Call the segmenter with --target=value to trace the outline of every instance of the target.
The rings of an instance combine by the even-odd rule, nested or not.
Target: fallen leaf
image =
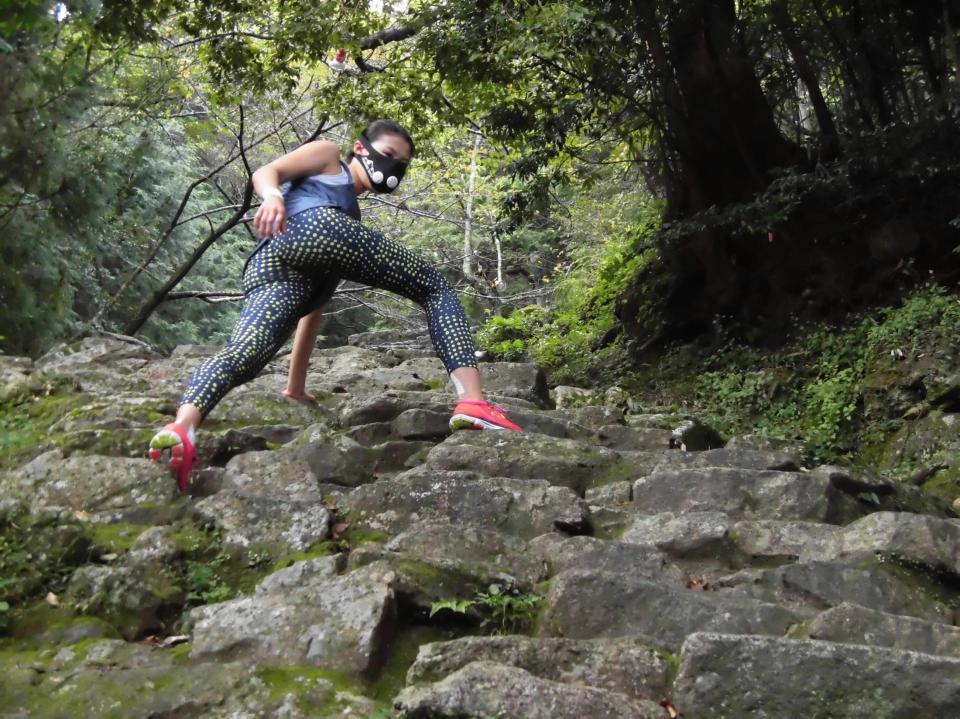
[[[59,606],[59,599],[57,595],[53,592],[49,592],[46,596],[46,601],[49,605],[54,607]]]
[[[101,555],[100,559],[104,561],[111,561],[115,560],[119,555],[115,553],[106,553],[108,554]]]

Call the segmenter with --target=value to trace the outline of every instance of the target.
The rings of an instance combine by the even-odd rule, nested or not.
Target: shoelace
[[[477,401],[461,400],[456,404],[463,404],[486,407],[505,416],[508,411],[506,408],[486,401]]]

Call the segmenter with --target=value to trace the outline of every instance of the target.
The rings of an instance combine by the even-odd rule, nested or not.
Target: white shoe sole
[[[506,428],[479,418],[461,414],[456,414],[450,420],[449,425],[451,430],[470,429],[481,429],[506,430]]]

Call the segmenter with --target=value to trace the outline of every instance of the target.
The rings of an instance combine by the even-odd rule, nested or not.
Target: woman
[[[459,397],[449,424],[453,428],[520,430],[501,409],[484,400],[473,342],[463,310],[450,285],[436,269],[409,250],[361,224],[357,195],[367,191],[387,194],[397,188],[415,151],[414,142],[405,129],[393,121],[380,120],[370,123],[354,144],[347,163],[341,161],[338,145],[327,141],[310,142],[258,169],[252,176],[255,191],[263,200],[253,220],[254,231],[262,238],[247,262],[243,275],[245,303],[228,345],[198,367],[182,399],[175,421],[158,432],[150,442],[149,456],[155,461],[167,461],[176,475],[181,492],[186,490],[195,457],[194,444],[196,427],[229,390],[255,377],[296,328],[285,396],[313,402],[305,387],[307,365],[316,337],[321,310],[342,278],[393,291],[420,304],[426,310],[431,338]],[[278,188],[285,182],[291,183],[285,193]]]

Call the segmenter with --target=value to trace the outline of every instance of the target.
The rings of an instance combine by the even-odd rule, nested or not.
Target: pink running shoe
[[[166,460],[177,481],[178,488],[181,494],[187,493],[190,485],[189,476],[196,462],[196,454],[193,442],[190,435],[186,429],[177,423],[170,423],[157,433],[151,441],[148,454],[151,460],[159,464]]]
[[[450,420],[449,425],[452,430],[465,429],[506,429],[516,431],[522,431],[520,427],[508,419],[506,415],[507,410],[502,407],[490,403],[486,401],[479,401],[459,400],[454,410],[453,415]]]

